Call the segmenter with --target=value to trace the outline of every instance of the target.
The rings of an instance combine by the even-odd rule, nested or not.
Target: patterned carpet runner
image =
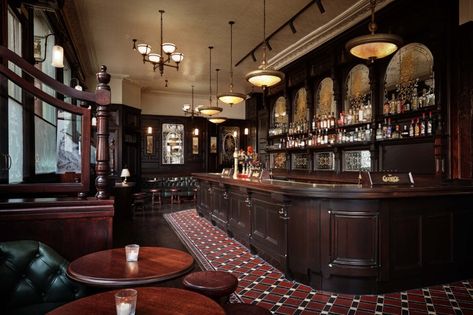
[[[379,295],[350,295],[318,291],[297,282],[287,280],[282,273],[259,257],[251,254],[247,248],[202,218],[193,209],[165,214],[165,218],[170,224],[204,270],[220,270],[230,272],[239,278],[239,286],[231,301],[257,304],[270,310],[275,314],[407,314],[413,315],[422,314],[473,314],[473,289],[471,280],[394,293]]]

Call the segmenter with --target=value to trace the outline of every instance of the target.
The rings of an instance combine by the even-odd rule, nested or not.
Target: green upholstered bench
[[[37,241],[27,240],[18,240],[20,241],[0,242],[0,314],[9,315],[29,315],[44,314],[61,305],[86,295],[86,287],[71,281],[66,275],[67,261],[47,245]]]

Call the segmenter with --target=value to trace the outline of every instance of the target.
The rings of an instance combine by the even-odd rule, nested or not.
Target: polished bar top
[[[194,173],[193,176],[198,179],[211,181],[225,184],[281,194],[285,194],[293,196],[338,198],[342,199],[344,198],[379,199],[388,198],[411,197],[453,195],[469,195],[473,194],[473,185],[460,184],[456,183],[430,184],[423,183],[422,185],[402,185],[376,186],[372,187],[368,185],[354,184],[311,183],[273,179],[258,179],[240,178],[236,179],[227,176],[223,176],[219,173]]]

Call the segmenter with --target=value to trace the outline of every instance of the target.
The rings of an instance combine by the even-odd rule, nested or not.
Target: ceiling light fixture
[[[175,68],[179,71],[179,64],[183,61],[184,55],[179,52],[175,52],[176,48],[175,44],[167,42],[163,42],[163,18],[164,10],[159,10],[161,17],[161,33],[160,50],[160,54],[151,52],[151,46],[145,43],[141,43],[137,44],[137,39],[133,39],[133,50],[137,50],[141,54],[143,58],[143,63],[150,62],[153,66],[153,71],[159,70],[161,76],[163,75],[165,66]],[[172,60],[175,64],[171,64]],[[165,58],[164,53],[166,56]]]
[[[354,38],[347,42],[346,49],[353,55],[359,58],[369,60],[372,62],[376,59],[383,58],[395,52],[402,43],[401,37],[391,34],[375,33],[377,29],[377,25],[375,22],[374,16],[376,4],[376,0],[370,0],[371,14],[371,20],[368,27],[370,34],[361,36]]]
[[[191,119],[195,116],[200,116],[200,112],[199,112],[198,108],[194,107],[194,85],[192,85],[192,92],[191,104],[184,104],[182,108],[183,111],[185,116],[189,115],[191,118]]]
[[[208,120],[213,123],[218,124],[225,122],[227,119],[226,117],[218,116],[212,116],[214,117],[209,117]],[[216,80],[217,78],[216,87],[216,94],[218,95],[219,78],[218,74],[220,70],[220,69],[217,68],[216,71]],[[218,104],[219,99],[217,97],[217,106]]]
[[[212,116],[219,113],[223,110],[222,108],[218,107],[218,103],[217,101],[217,106],[213,106],[212,103],[212,83],[211,85],[212,79],[212,75],[211,77],[212,69],[211,65],[212,61],[212,57],[211,59],[213,46],[209,46],[209,75],[209,105],[207,106],[200,107],[199,110],[200,113],[206,116]]]
[[[262,62],[258,69],[250,72],[246,76],[246,80],[252,84],[259,87],[263,87],[263,88],[272,86],[284,80],[284,73],[280,71],[275,70],[267,66],[267,59],[266,52],[267,48],[266,31],[266,0],[263,0],[263,53]]]
[[[225,103],[230,105],[231,106],[238,103],[242,102],[246,97],[246,95],[241,93],[235,92],[233,92],[233,74],[232,53],[232,48],[233,38],[232,33],[233,25],[236,23],[233,21],[229,21],[230,29],[230,91],[226,93],[218,95],[218,92],[217,95],[218,99]]]

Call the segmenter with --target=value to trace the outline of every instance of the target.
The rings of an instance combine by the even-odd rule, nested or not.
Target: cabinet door
[[[250,217],[249,198],[248,194],[237,189],[233,190],[232,188],[229,193],[229,225],[228,223],[229,234],[234,237],[239,241],[246,246],[249,246],[250,232],[251,234],[250,225]]]
[[[251,242],[251,247],[262,257],[281,270],[286,271],[287,265],[286,259],[287,257],[287,218],[279,212],[285,210],[284,205],[274,202],[271,198],[269,194],[253,193],[251,196]]]
[[[322,237],[321,250],[322,253],[321,258],[322,262],[321,267],[323,273],[326,278],[331,276],[376,277],[378,272],[379,260],[379,218],[378,203],[375,201],[357,200],[338,201],[331,200],[322,203],[321,220],[321,233]]]
[[[210,183],[204,181],[200,181],[199,184],[198,194],[197,209],[198,212],[201,216],[209,218],[210,208],[211,210],[210,203],[210,195],[211,187]]]
[[[212,190],[212,210],[211,217],[212,223],[220,228],[225,231],[227,230],[228,218],[228,194],[225,188],[216,186]]]

